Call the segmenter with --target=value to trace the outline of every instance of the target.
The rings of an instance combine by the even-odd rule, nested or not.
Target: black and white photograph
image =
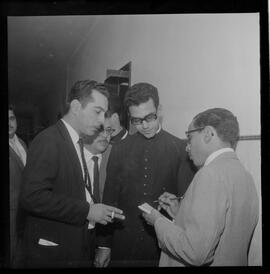
[[[269,2],[262,0],[245,4],[241,1],[229,1],[220,5],[211,1],[193,1],[177,5],[167,1],[160,4],[149,1],[142,5],[87,1],[14,1],[4,3],[2,38],[3,97],[1,115],[5,126],[8,111],[9,147],[6,143],[6,133],[2,134],[2,148],[10,158],[6,168],[7,178],[3,180],[1,230],[2,238],[1,269],[124,268],[145,267],[149,268],[209,266],[214,267],[267,267],[267,215],[264,204],[269,198],[269,191],[266,159],[269,155]]]

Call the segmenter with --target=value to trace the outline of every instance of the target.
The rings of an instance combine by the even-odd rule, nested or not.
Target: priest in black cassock
[[[107,168],[107,176],[104,189],[103,200],[104,203],[121,208],[124,212],[126,219],[120,223],[116,221],[113,223],[103,227],[98,232],[98,248],[96,253],[95,262],[96,267],[116,266],[120,267],[147,266],[158,266],[160,251],[153,227],[148,226],[142,216],[139,205],[146,202],[154,207],[158,207],[153,201],[166,191],[178,195],[183,195],[193,177],[194,171],[188,158],[185,150],[186,142],[174,136],[161,128],[160,118],[161,116],[161,110],[157,88],[150,84],[146,83],[139,83],[134,85],[127,91],[124,102],[129,112],[130,120],[133,126],[137,129],[137,133],[129,136],[121,142],[115,144],[112,148]],[[182,193],[178,193],[180,189]]]

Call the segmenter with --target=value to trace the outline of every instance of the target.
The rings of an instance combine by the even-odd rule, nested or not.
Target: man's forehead
[[[155,108],[154,104],[147,103],[143,103],[137,106],[130,106],[129,109],[130,114],[135,117],[142,118],[151,113],[155,113],[156,112],[156,108]]]
[[[97,91],[93,90],[92,95],[91,94],[92,99],[90,100],[89,100],[88,104],[94,106],[92,107],[98,108],[104,111],[107,111],[108,107],[108,100],[106,96],[101,93]]]
[[[189,124],[188,129],[189,130],[190,130],[194,128],[194,121],[193,121]]]
[[[14,110],[9,110],[9,116],[15,116],[15,115],[13,111]]]

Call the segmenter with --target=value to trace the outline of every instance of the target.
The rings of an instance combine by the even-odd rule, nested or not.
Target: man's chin
[[[147,134],[148,133],[142,133],[143,136],[148,139],[153,138],[155,135],[155,133],[151,133]]]
[[[13,137],[15,135],[15,131],[9,131],[9,137]]]

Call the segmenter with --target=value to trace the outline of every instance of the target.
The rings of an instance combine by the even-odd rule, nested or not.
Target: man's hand
[[[154,225],[155,222],[157,218],[162,217],[164,217],[159,211],[153,208],[150,213],[145,213],[145,211],[142,215],[145,219],[148,224],[150,225]]]
[[[125,218],[125,216],[121,214],[124,212],[122,210],[115,207],[110,206],[103,204],[99,203],[97,204],[92,204],[91,203],[90,208],[87,218],[90,222],[94,222],[99,223],[105,225],[109,222],[113,222],[113,219],[116,218],[122,220],[126,219]]]
[[[100,247],[96,249],[94,264],[94,266],[99,268],[103,267],[107,267],[109,264],[111,257],[111,249],[109,248],[100,248]]]
[[[177,197],[173,194],[166,192],[164,192],[159,198],[159,203],[158,210],[160,210],[162,208],[167,211],[168,214],[174,219],[179,209],[180,203],[176,198]]]

